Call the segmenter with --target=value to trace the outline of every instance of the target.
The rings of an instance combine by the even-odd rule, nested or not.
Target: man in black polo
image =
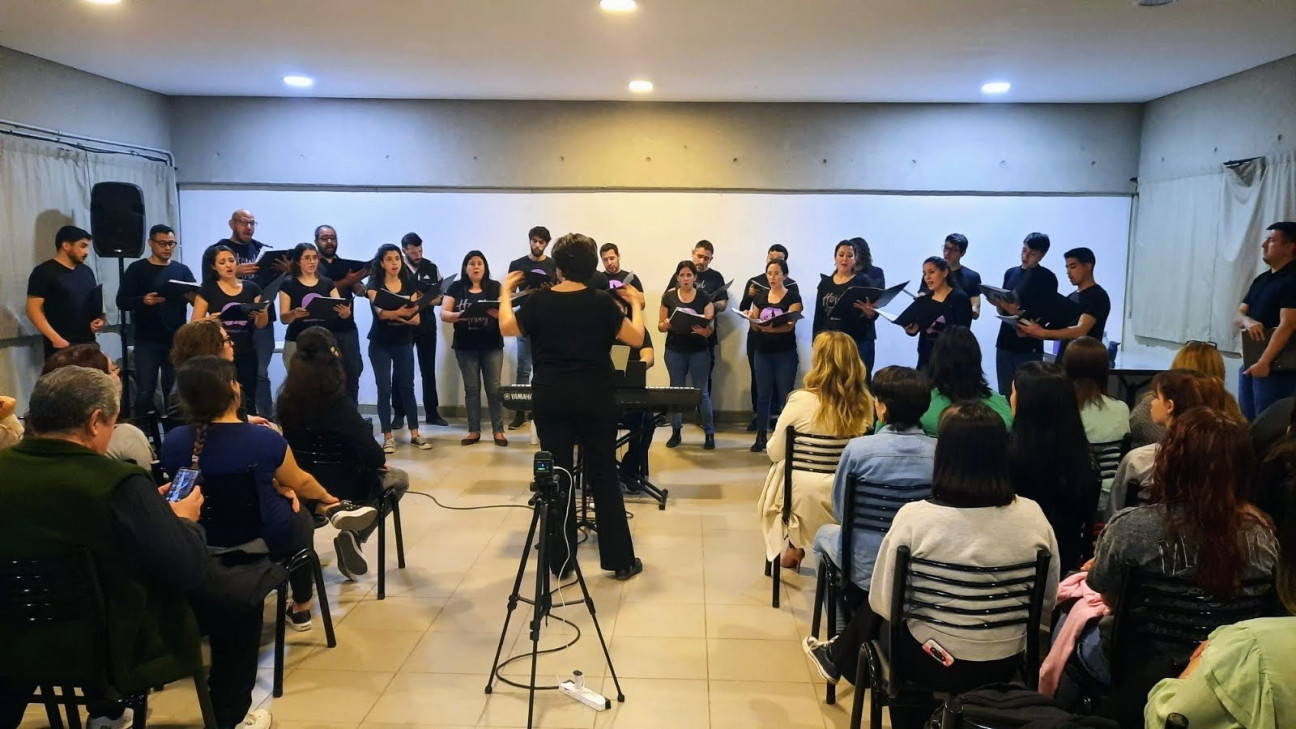
[[[182,297],[168,297],[161,294],[170,280],[195,282],[194,274],[187,266],[172,258],[178,241],[172,227],[159,224],[150,229],[148,242],[151,255],[131,264],[122,276],[116,300],[119,309],[133,313],[134,364],[137,387],[134,415],[142,417],[155,410],[155,396],[160,372],[163,395],[171,392],[175,373],[169,356],[175,332],[188,320],[187,307],[195,294],[189,293]]]
[[[636,274],[621,268],[619,250],[615,243],[605,243],[600,248],[600,257],[604,265],[604,274],[609,281],[615,281],[622,285],[628,285],[643,290],[642,284]]]
[[[91,250],[91,234],[85,230],[69,225],[58,229],[55,238],[56,256],[36,266],[28,277],[26,308],[27,316],[43,337],[45,356],[74,344],[95,342],[95,336],[106,324],[101,297],[95,300],[95,290],[98,285],[93,271],[85,262]]]
[[[692,259],[697,269],[695,288],[708,296],[713,306],[714,314],[712,332],[708,339],[708,345],[711,357],[711,365],[708,377],[708,390],[712,391],[712,377],[715,367],[720,314],[727,309],[729,297],[728,289],[724,289],[725,279],[721,273],[710,267],[714,257],[714,246],[709,240],[699,240],[692,251]],[[664,292],[677,288],[673,275]]]
[[[346,306],[353,306],[353,296],[364,296],[363,280],[369,273],[369,263],[359,261],[349,261],[338,256],[338,235],[334,227],[329,225],[320,225],[314,231],[314,242],[320,254],[320,273],[332,279],[340,297],[346,300]],[[337,340],[345,372],[347,394],[352,401],[358,403],[359,378],[364,370],[355,316],[336,319],[332,330]]]
[[[1070,341],[1087,336],[1102,341],[1111,309],[1111,302],[1108,294],[1095,280],[1093,274],[1096,258],[1092,250],[1086,247],[1079,247],[1068,251],[1064,254],[1068,279],[1078,289],[1067,297],[1080,311],[1079,318],[1068,326],[1045,328],[1037,322],[1019,325],[1018,330],[1038,340],[1056,340],[1060,342],[1056,357],[1060,362]]]
[[[439,291],[425,302],[426,307],[434,307],[423,312],[419,324],[414,330],[415,349],[422,382],[422,391],[426,423],[430,425],[447,426],[447,421],[439,414],[439,400],[436,381],[436,368],[437,324],[440,318],[435,315],[436,307],[440,307],[442,296]],[[423,257],[423,241],[415,231],[403,235],[401,243],[406,260],[414,276],[417,288],[422,295],[441,283],[442,277],[436,264]],[[398,397],[393,400],[394,422],[402,422],[404,413]]]
[[[768,290],[769,286],[766,274],[763,272],[747,280],[738,310],[745,313],[749,311],[757,294],[761,289]],[[755,374],[755,330],[749,327],[746,344],[750,375],[751,402],[754,414],[757,409],[757,390]],[[767,252],[766,267],[774,260],[788,260],[788,254],[786,247],[780,244],[772,244]],[[771,414],[771,423],[768,430],[773,430],[773,425],[781,412],[781,404],[775,401]],[[755,413],[747,428],[748,432],[754,432],[759,428]],[[784,287],[791,288],[797,283],[790,278],[785,278]]]
[[[1027,317],[1041,315],[1057,294],[1057,279],[1054,273],[1040,264],[1050,246],[1050,238],[1042,233],[1034,232],[1025,237],[1021,251],[1021,265],[1007,270],[1004,275],[1002,288],[1012,292],[1012,301],[997,299],[990,300],[1002,315],[1014,316],[1023,314]],[[1007,398],[1010,394],[1016,370],[1025,362],[1043,360],[1042,341],[1029,336],[1013,324],[1005,322],[1001,324],[996,344],[996,366],[998,391]]]
[[[1296,328],[1296,222],[1287,221],[1270,224],[1262,249],[1262,256],[1269,269],[1254,279],[1233,321],[1248,337],[1262,342],[1272,329],[1268,345],[1255,363],[1239,374],[1239,404],[1245,417],[1251,420],[1277,400],[1292,395],[1296,387],[1296,372],[1274,372],[1271,368],[1275,359],[1288,345]]]
[[[520,271],[527,272],[540,271],[547,277],[545,286],[557,282],[556,269],[552,259],[546,255],[545,251],[551,240],[551,234],[545,226],[535,226],[528,231],[529,250],[528,254],[510,262],[507,272]],[[521,385],[530,384],[532,373],[532,358],[530,340],[525,336],[517,336],[517,366],[515,383]],[[510,430],[520,429],[526,421],[526,413],[518,411],[509,425]],[[518,291],[535,290],[534,286],[530,289],[519,287]]]
[[[981,277],[979,273],[961,264],[961,260],[966,253],[969,243],[965,235],[958,233],[952,233],[945,238],[942,255],[949,266],[949,281],[952,287],[959,289],[970,297],[974,320],[979,318]],[[919,295],[930,292],[923,280],[919,286]]]

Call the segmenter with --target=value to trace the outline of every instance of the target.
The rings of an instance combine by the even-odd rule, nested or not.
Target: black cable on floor
[[[442,503],[434,496],[425,492],[411,490],[406,493],[422,496],[431,499],[438,506],[444,509],[451,510],[475,510],[505,508],[517,508],[531,510],[533,506],[518,504],[496,504],[468,507],[450,506]]]

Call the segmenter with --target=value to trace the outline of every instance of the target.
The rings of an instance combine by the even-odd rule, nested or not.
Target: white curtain
[[[89,152],[50,142],[0,135],[0,393],[18,397],[24,405],[42,362],[40,337],[25,314],[27,276],[37,264],[54,256],[54,234],[63,225],[75,225],[90,230],[90,192],[94,182],[119,181],[138,184],[143,192],[148,223],[164,222],[178,228],[178,203],[174,169],[167,164],[129,155]],[[104,289],[110,324],[116,324],[117,260],[99,258],[92,253],[89,261]],[[101,341],[115,336],[101,333]]]
[[[1260,248],[1267,226],[1275,221],[1296,219],[1296,153],[1249,160],[1199,175],[1140,184],[1137,221],[1130,265],[1130,321],[1135,335],[1177,343],[1193,339],[1216,341],[1223,351],[1240,351],[1240,340],[1231,320],[1252,279],[1264,268]]]

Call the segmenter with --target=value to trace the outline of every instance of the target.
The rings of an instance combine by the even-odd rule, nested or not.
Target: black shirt
[[[42,312],[55,332],[70,344],[90,343],[95,339],[90,324],[104,312],[89,310],[90,306],[90,299],[97,284],[93,270],[82,262],[69,269],[54,258],[37,265],[29,276],[27,287],[27,297],[43,298]],[[51,341],[45,338],[46,347],[52,346]]]
[[[332,296],[334,285],[330,278],[319,276],[315,285],[307,286],[295,277],[289,276],[284,281],[280,290],[289,296],[289,309],[304,308],[316,298]],[[308,316],[294,321],[288,325],[285,336],[285,341],[296,341],[299,334],[307,328],[318,325],[334,330],[334,325],[342,319],[325,320],[317,319]],[[272,307],[277,306],[279,302],[272,302]]]
[[[551,257],[546,257],[540,261],[533,260],[527,255],[509,262],[508,272],[518,271],[529,272],[537,270],[543,271],[551,282],[557,282],[557,277],[554,261]]]
[[[222,239],[209,248],[219,245],[228,246],[234,253],[237,264],[256,264],[266,244],[253,239],[247,244],[236,243],[230,239]],[[268,310],[270,323],[268,327],[272,328],[273,323],[277,320],[276,306],[273,302]],[[250,274],[245,276],[240,276],[244,281],[255,283],[256,274]],[[208,276],[208,272],[203,272],[204,278]]]
[[[746,313],[750,310],[755,294],[752,293],[754,287],[757,293],[768,290],[769,284],[766,274],[759,274],[748,279],[743,290],[743,294],[738,307],[739,311]],[[790,290],[795,289],[796,283],[792,278],[785,278],[784,286]],[[749,349],[753,346],[755,331],[749,328],[748,335],[748,341]]]
[[[1102,341],[1111,309],[1111,301],[1106,291],[1099,285],[1095,284],[1084,290],[1072,292],[1067,298],[1079,307],[1083,314],[1088,314],[1096,320],[1085,336]],[[1059,344],[1056,358],[1060,361],[1071,340],[1062,340]],[[1078,323],[1078,318],[1075,322],[1071,322],[1068,326],[1072,326]]]
[[[643,291],[643,287],[642,283],[639,279],[633,272],[622,269],[615,274],[609,274],[603,272],[604,276],[611,281],[616,281],[623,285],[629,285]]]
[[[533,385],[555,387],[579,382],[580,387],[611,387],[614,370],[609,352],[624,320],[622,309],[607,292],[586,288],[578,291],[559,292],[548,289],[532,294],[530,303],[518,312],[517,319],[521,333],[531,341],[534,370]]]
[[[786,289],[782,299],[774,303],[769,302],[770,290],[759,290],[751,303],[757,310],[759,318],[765,319],[787,313],[793,305],[803,303],[797,288]],[[750,331],[753,345],[757,353],[776,353],[796,350],[795,330],[782,333],[770,333],[758,331],[753,327]]]
[[[678,307],[697,314],[704,315],[706,306],[712,301],[704,292],[696,291],[693,299],[688,302],[681,302],[678,289],[672,289],[663,295],[661,304],[667,311],[667,320]],[[665,346],[667,350],[688,353],[696,352],[708,346],[710,340],[691,333],[682,335],[671,331],[667,331]]]
[[[857,309],[852,307],[841,319],[831,318],[830,313],[847,289],[856,286],[868,287],[881,286],[864,274],[856,274],[850,280],[841,284],[834,283],[832,275],[822,275],[816,293],[816,308],[814,313],[812,330],[815,335],[823,331],[842,331],[857,341],[866,341],[876,339],[876,333],[873,320]]]
[[[1019,306],[1025,311],[1028,319],[1033,313],[1037,316],[1048,307],[1050,302],[1057,293],[1057,278],[1053,272],[1042,266],[1027,269],[1017,266],[1006,270],[1002,288],[1015,292]],[[1012,352],[1027,353],[1043,353],[1043,341],[1030,337],[1019,337],[1013,325],[1002,323],[996,343],[997,348]]]
[[[948,281],[953,288],[963,291],[970,298],[980,296],[980,288],[982,281],[980,274],[964,265],[957,270],[951,270]],[[924,281],[920,281],[919,294],[927,293],[929,290]]]
[[[918,334],[918,368],[924,368],[928,362],[936,341],[945,327],[955,325],[970,327],[972,322],[971,297],[961,289],[953,288],[942,303],[941,312],[934,323],[926,329],[920,330]]]
[[[239,292],[232,296],[224,292],[216,280],[204,282],[199,294],[208,304],[207,314],[221,313],[228,307],[242,303],[253,303],[261,294],[261,290],[255,283],[244,281]],[[247,317],[233,320],[221,320],[235,347],[236,354],[252,347],[251,335],[255,327]]]
[[[187,266],[174,260],[160,266],[145,258],[134,262],[125,271],[121,279],[116,301],[119,309],[134,312],[135,338],[140,341],[171,342],[176,330],[186,322],[188,301],[184,298],[168,297],[164,303],[149,306],[144,304],[144,296],[149,293],[159,293],[169,280],[194,282],[195,278]]]
[[[371,304],[372,318],[368,339],[372,342],[383,345],[412,345],[413,341],[414,326],[399,320],[385,320],[380,317],[378,308]],[[413,281],[407,281],[402,278],[401,285],[398,290],[392,290],[384,283],[378,288],[400,296],[411,297],[417,292]]]
[[[1248,316],[1259,322],[1267,328],[1273,328],[1279,326],[1281,309],[1296,308],[1296,260],[1277,271],[1266,271],[1255,278],[1242,302],[1248,306]]]
[[[318,272],[321,277],[327,277],[335,282],[340,280],[352,272],[342,257],[336,257],[330,262],[320,256],[320,267]],[[346,304],[353,307],[353,316],[345,319],[339,319],[333,322],[332,331],[339,333],[357,330],[354,314],[354,306],[353,302],[354,292],[349,288],[343,289],[339,287],[338,296],[346,300]]]
[[[428,259],[422,259],[417,266],[412,266],[416,287],[421,293],[428,291],[431,287],[444,280],[437,265]],[[421,313],[420,323],[415,328],[415,335],[436,331],[437,323],[436,308],[425,308]]]
[[[504,346],[497,318],[487,316],[469,318],[461,318],[454,323],[453,348],[467,350],[500,349]],[[476,293],[469,291],[470,282],[464,279],[457,279],[444,294],[455,300],[454,311],[463,311],[472,304],[478,301],[499,299],[501,287],[500,282],[493,280],[482,280],[482,290]]]
[[[723,275],[714,269],[709,268],[705,271],[700,272],[696,275],[694,286],[697,292],[707,294],[707,301],[712,303],[720,301],[727,303],[729,298],[728,290],[717,294],[724,287],[725,281]],[[718,316],[713,321],[714,325],[711,336],[706,340],[709,347],[715,347],[718,343]],[[667,291],[676,288],[677,283],[673,275],[667,287]],[[677,349],[670,345],[670,338],[668,337],[667,345],[668,349]]]
[[[886,282],[884,270],[877,266],[872,266],[867,270],[860,272],[869,278],[873,282],[873,286],[884,288],[886,287]]]

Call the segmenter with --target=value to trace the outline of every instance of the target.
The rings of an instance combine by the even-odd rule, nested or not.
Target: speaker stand
[[[132,390],[136,385],[131,365],[130,354],[131,338],[129,328],[129,319],[126,311],[119,309],[119,335],[121,343],[121,357],[122,363],[119,374],[122,385],[122,401],[120,407],[120,420],[125,421],[130,420],[133,416],[134,394]],[[124,258],[118,257],[118,284],[119,290],[123,279],[126,265]]]

